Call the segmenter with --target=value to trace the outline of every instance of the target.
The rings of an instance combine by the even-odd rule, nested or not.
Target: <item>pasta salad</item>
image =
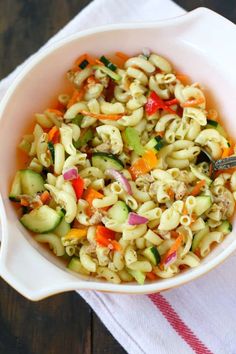
[[[114,283],[136,281],[140,284],[160,278],[173,277],[184,269],[198,266],[202,258],[208,255],[214,243],[220,243],[226,235],[232,231],[230,220],[234,212],[236,193],[236,172],[232,170],[213,172],[211,163],[204,151],[214,160],[234,154],[234,148],[227,133],[218,121],[217,110],[207,110],[204,92],[198,83],[190,84],[186,76],[176,73],[170,62],[161,56],[144,48],[142,53],[132,57],[118,51],[112,61],[103,55],[98,59],[86,54],[79,57],[66,75],[71,83],[71,92],[60,94],[55,106],[35,115],[36,122],[32,133],[24,135],[19,147],[28,157],[27,167],[17,172],[13,181],[9,197],[20,209],[20,221],[33,235],[38,242],[48,244],[54,253],[65,260],[69,269],[83,275],[103,278]]]

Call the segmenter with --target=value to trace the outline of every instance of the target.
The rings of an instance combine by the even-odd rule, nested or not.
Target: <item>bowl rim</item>
[[[75,280],[71,281],[64,285],[47,287],[34,291],[25,290],[18,280],[10,276],[9,272],[4,264],[7,253],[7,239],[8,235],[7,228],[7,221],[6,216],[4,219],[5,212],[4,203],[0,203],[0,207],[2,236],[2,245],[0,253],[0,263],[2,261],[0,272],[3,278],[7,278],[6,280],[14,287],[25,296],[33,300],[38,300],[47,296],[60,292],[72,290],[92,290],[105,291],[130,294],[144,294],[158,292],[179,286],[187,282],[195,279],[211,270],[226,259],[231,254],[236,250],[236,239],[230,245],[214,258],[203,265],[199,268],[197,267],[192,270],[191,275],[188,271],[171,278],[165,279],[162,282],[158,281],[142,285],[121,283],[121,284],[104,283],[82,280],[74,275]],[[59,48],[67,44],[90,35],[117,30],[141,29],[143,28],[147,29],[166,28],[175,25],[190,23],[195,19],[204,15],[211,16],[234,26],[231,22],[220,15],[211,10],[201,7],[190,12],[176,17],[159,21],[155,21],[131,23],[122,23],[96,27],[84,30],[64,38],[48,44],[38,52],[32,56],[22,69],[16,76],[0,103],[0,124],[1,122],[3,113],[7,106],[14,92],[17,88],[21,81],[31,70],[45,58]],[[49,261],[44,257],[44,261]]]

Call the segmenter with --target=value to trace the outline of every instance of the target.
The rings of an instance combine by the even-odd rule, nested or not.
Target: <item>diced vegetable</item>
[[[126,142],[128,146],[134,150],[138,155],[142,156],[145,152],[145,150],[140,141],[140,137],[137,130],[135,128],[131,127],[127,127],[124,132],[124,137]]]
[[[65,236],[64,235],[64,240],[80,240],[86,237],[87,233],[87,228],[77,229],[79,228],[72,228],[72,230],[71,228]]]
[[[89,128],[79,139],[75,142],[74,143],[75,148],[79,149],[87,144],[89,141],[93,139],[94,135],[92,129]]]
[[[75,125],[81,126],[82,121],[83,119],[83,115],[79,113],[79,114],[76,115],[71,121],[72,124],[77,124]]]
[[[80,274],[87,275],[91,274],[90,273],[88,270],[83,267],[79,259],[80,258],[74,257],[70,260],[70,261],[68,265],[67,264],[67,268],[71,270]]]
[[[171,106],[174,105],[179,104],[179,100],[177,98],[173,98],[175,99],[172,99],[165,101],[165,103],[167,106]]]
[[[48,143],[48,151],[49,149],[51,156],[53,164],[55,160],[55,152],[54,145],[51,141],[49,142]]]
[[[101,62],[108,68],[113,71],[116,71],[117,67],[115,64],[114,64],[104,56],[101,56],[100,59]]]
[[[195,252],[198,247],[198,246],[200,242],[203,238],[204,237],[211,231],[209,231],[209,227],[207,224],[206,227],[203,229],[199,231],[195,234],[193,239],[191,248],[192,252]]]
[[[168,105],[166,105],[165,101],[164,101],[153,91],[151,91],[151,92],[146,103],[145,108],[147,115],[153,115],[157,110],[162,109],[168,112],[173,114],[177,114],[176,111],[172,110]]]
[[[60,139],[60,131],[58,127],[57,126],[53,126],[48,133],[48,142],[52,142],[54,144],[58,143]]]
[[[84,181],[78,174],[77,178],[72,180],[71,182],[76,195],[77,199],[80,199],[82,196],[84,189]]]
[[[116,81],[120,81],[121,80],[121,76],[113,71],[109,68],[105,66],[102,66],[97,65],[93,66],[93,69],[97,70],[98,69],[105,73],[106,74],[112,79]]]
[[[108,239],[115,239],[115,233],[114,231],[107,228],[101,225],[98,225],[96,228],[96,236],[102,236]]]
[[[73,180],[78,178],[78,169],[76,167],[72,167],[70,168],[63,173],[63,176],[64,180]]]
[[[196,206],[194,207],[194,211],[198,217],[199,216],[201,215],[205,212],[210,208],[212,204],[212,200],[210,196],[206,196],[202,195],[203,196],[199,196],[195,197],[196,201]]]
[[[18,197],[22,194],[21,185],[21,173],[22,172],[18,171],[17,172],[12,183],[11,189],[9,195],[9,199],[13,201],[19,201],[20,199],[20,197]]]
[[[130,212],[129,215],[128,220],[128,224],[131,225],[137,225],[144,224],[148,222],[148,219],[144,217],[133,212]]]
[[[79,66],[81,69],[85,69],[89,63],[85,58],[79,65]]]
[[[109,168],[106,172],[106,173],[116,179],[121,184],[124,189],[128,194],[132,195],[132,190],[130,185],[129,182],[126,177],[123,176],[123,174],[112,168]]]
[[[64,216],[58,226],[54,229],[54,233],[58,236],[60,237],[64,237],[70,230],[71,229],[70,224],[66,222]]]
[[[123,169],[124,167],[123,163],[114,155],[112,154],[100,152],[95,152],[97,153],[93,153],[92,158],[92,166],[100,168],[104,173],[106,170],[111,168],[119,171]]]
[[[156,247],[152,246],[152,247],[147,248],[143,251],[143,255],[155,266],[160,263],[161,260],[160,255]]]
[[[23,138],[21,142],[19,143],[18,147],[22,150],[27,153],[29,153],[29,152],[31,148],[31,142],[30,142],[24,138]]]
[[[234,148],[233,144],[231,144],[229,143],[230,146],[226,148],[223,148],[221,159],[222,157],[222,159],[230,156],[234,154]]]
[[[130,171],[133,177],[136,178],[140,175],[146,174],[154,168],[156,167],[158,161],[155,153],[151,150],[150,150],[146,152],[145,153],[142,158],[139,159],[135,161],[133,165],[130,167]]]
[[[164,142],[162,137],[160,136],[156,136],[156,137],[151,139],[145,146],[145,148],[149,149],[153,149],[156,153],[156,151],[160,151],[163,146],[164,146]]]
[[[87,201],[90,206],[92,206],[92,203],[94,199],[101,199],[105,196],[103,194],[92,188],[88,188],[85,192],[83,196],[83,198]]]
[[[233,228],[232,225],[229,221],[226,220],[222,222],[222,224],[215,229],[216,231],[223,232],[224,235],[226,235],[230,233],[230,231],[231,233]]]
[[[96,236],[95,238],[97,243],[102,246],[107,247],[111,248],[110,249],[119,251],[121,250],[121,246],[120,245],[115,239],[115,232],[101,225],[98,225],[96,229]]]
[[[126,205],[124,201],[117,201],[110,209],[109,207],[108,213],[107,211],[109,217],[112,219],[116,220],[121,223],[125,222],[127,220],[129,212],[130,211],[128,206]]]
[[[42,192],[45,190],[43,177],[38,173],[32,170],[28,169],[24,170],[22,170],[20,171],[21,189],[21,193],[24,194],[32,196],[34,196],[38,193]]]
[[[173,253],[169,254],[170,255],[166,258],[164,263],[166,267],[168,267],[173,263],[176,261],[177,257],[177,253],[175,250]]]
[[[145,273],[141,272],[142,271],[128,269],[128,273],[132,275],[134,279],[139,283],[137,284],[143,285],[145,281],[146,276]]]
[[[229,137],[228,136],[228,135],[222,126],[217,122],[213,120],[207,119],[207,124],[205,128],[208,129],[216,129],[220,134],[221,135],[225,138]]]
[[[48,234],[41,235],[37,235],[35,236],[35,240],[40,243],[48,243],[50,247],[53,251],[55,255],[59,257],[63,256],[65,252],[64,247],[61,242],[61,239],[56,235],[52,233],[48,233]]]
[[[23,225],[28,229],[34,232],[39,233],[45,233],[53,231],[59,224],[61,220],[64,215],[61,211],[57,211],[53,209],[52,209],[46,205],[44,205],[36,209],[32,210],[30,213],[26,214],[23,215],[20,220]]]

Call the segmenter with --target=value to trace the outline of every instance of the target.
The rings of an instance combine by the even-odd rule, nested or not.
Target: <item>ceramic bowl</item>
[[[0,164],[1,168],[0,179],[0,210],[2,241],[0,256],[0,275],[13,287],[24,296],[32,300],[38,300],[53,294],[70,290],[86,289],[122,293],[136,294],[157,292],[175,287],[197,278],[212,269],[228,257],[236,248],[236,239],[233,233],[229,234],[201,263],[197,268],[189,269],[173,278],[163,279],[143,285],[132,283],[112,284],[99,279],[83,277],[68,271],[50,252],[35,242],[18,220],[16,212],[12,204],[8,199],[9,185],[19,164],[16,153],[16,147],[33,118],[34,112],[41,111],[49,105],[51,98],[62,92],[65,85],[65,73],[80,53],[88,52],[98,56],[102,54],[121,50],[131,55],[140,51],[143,47],[147,47],[171,60],[178,71],[189,75],[193,81],[197,81],[204,85],[210,99],[212,106],[216,106],[219,111],[232,135],[236,134],[235,103],[236,71],[235,66],[236,52],[233,44],[236,36],[236,27],[226,19],[211,11],[203,8],[199,8],[185,15],[173,19],[150,23],[110,25],[80,32],[48,47],[33,57],[31,61],[21,72],[11,86],[0,105]],[[232,224],[236,224],[235,218]]]

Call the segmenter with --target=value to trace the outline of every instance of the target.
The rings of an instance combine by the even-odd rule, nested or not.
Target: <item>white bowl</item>
[[[119,50],[132,54],[138,52],[144,47],[148,47],[170,59],[178,70],[190,76],[192,80],[201,82],[211,93],[212,105],[218,108],[227,128],[231,131],[232,136],[236,133],[235,102],[236,72],[235,65],[236,53],[234,42],[236,35],[236,28],[231,22],[211,11],[202,7],[187,14],[174,19],[151,23],[113,25],[80,32],[52,45],[33,58],[30,63],[22,71],[10,88],[0,105],[0,164],[1,168],[0,199],[0,212],[2,232],[2,241],[0,257],[0,274],[8,283],[24,296],[32,300],[38,300],[53,294],[69,290],[85,289],[134,294],[157,292],[175,287],[194,279],[209,271],[229,256],[236,248],[236,239],[232,233],[203,260],[199,267],[191,269],[179,274],[173,278],[160,280],[140,286],[136,284],[111,284],[98,279],[81,277],[65,269],[57,259],[37,243],[33,239],[18,221],[14,207],[8,199],[9,185],[17,167],[16,147],[22,135],[32,120],[34,112],[43,110],[49,105],[51,98],[62,92],[65,85],[65,73],[80,53],[86,52],[98,55]]]

